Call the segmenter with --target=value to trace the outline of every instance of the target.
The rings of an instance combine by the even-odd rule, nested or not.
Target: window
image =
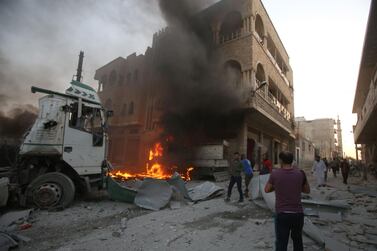
[[[138,79],[138,70],[135,70],[134,73],[134,81],[137,81]]]
[[[225,66],[224,68],[226,76],[225,76],[228,83],[232,84],[234,87],[239,88],[241,84],[241,78],[242,74],[241,69],[241,65],[236,61],[232,60],[225,62]]]
[[[103,132],[102,125],[101,112],[99,108],[90,107],[83,104],[81,111],[81,115],[77,113],[79,113],[78,102],[74,102],[69,108],[69,126],[72,128],[89,133],[93,134],[93,146],[103,146]]]
[[[134,104],[132,101],[129,106],[128,114],[132,115],[134,112]]]
[[[261,17],[259,16],[261,15],[257,15],[256,17],[255,24],[255,30],[258,35],[260,39],[260,42],[263,42],[264,34],[264,25]]]
[[[243,27],[242,17],[240,13],[238,12],[230,12],[224,19],[222,24],[220,28],[220,42],[224,42],[240,37],[241,33],[242,25]]]
[[[302,151],[305,151],[305,142],[303,140],[302,145]]]

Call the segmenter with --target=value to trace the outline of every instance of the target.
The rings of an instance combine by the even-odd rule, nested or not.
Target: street
[[[100,193],[85,201],[76,200],[73,206],[58,212],[36,211],[31,228],[18,232],[31,238],[30,242],[21,246],[20,250],[161,250],[272,250],[274,241],[274,226],[272,213],[268,210],[260,207],[248,200],[242,203],[237,203],[238,195],[234,187],[230,203],[224,202],[224,196],[195,204],[191,203],[177,209],[166,208],[155,212],[141,209],[131,204],[109,201],[105,193]],[[314,179],[307,170],[308,177],[312,186],[311,198],[315,200],[345,200],[353,207],[344,216],[343,220],[322,220],[315,217],[311,219],[323,233],[325,237],[337,240],[355,250],[377,250],[377,237],[375,229],[377,222],[376,214],[377,202],[376,197],[366,195],[362,193],[353,193],[348,191],[348,186],[343,185],[339,176],[335,178],[329,173],[328,187],[318,189],[314,187]],[[304,244],[305,250],[322,250],[324,249],[304,234]],[[350,178],[350,191],[360,187],[360,178]],[[372,177],[367,186],[371,195],[376,193],[375,188],[368,188],[377,182]],[[228,182],[221,182],[216,185],[226,188]],[[203,181],[192,181],[188,186],[201,183]],[[292,250],[291,240],[288,247]]]

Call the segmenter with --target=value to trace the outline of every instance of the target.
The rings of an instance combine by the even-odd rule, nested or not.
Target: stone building
[[[267,153],[274,164],[278,165],[278,153],[282,150],[295,150],[293,77],[293,73],[289,63],[289,57],[267,12],[260,0],[222,0],[198,13],[196,17],[206,20],[219,63],[231,68],[237,73],[236,88],[242,89],[246,94],[243,101],[244,105],[244,115],[233,137],[218,139],[229,141],[230,151],[238,151],[246,153],[248,158],[258,163],[263,153]],[[114,116],[110,123],[110,160],[117,165],[134,165],[145,158],[147,147],[156,139],[163,128],[159,127],[159,120],[164,110],[159,98],[156,82],[163,81],[164,77],[155,73],[153,63],[159,49],[158,43],[166,35],[168,28],[154,35],[152,46],[146,50],[145,55],[132,54],[126,58],[119,57],[100,68],[96,71],[95,79],[99,81],[99,90],[100,96],[107,108],[114,110]]]
[[[331,159],[337,157],[343,157],[342,148],[343,150],[342,142],[341,127],[340,120],[335,121],[334,119],[324,118],[326,119],[305,120],[305,118],[301,117],[296,119],[296,127],[298,134],[301,137],[310,141],[314,144],[316,150],[316,154],[318,154],[323,158]]]
[[[362,158],[366,164],[372,164],[376,165],[377,161],[377,28],[377,1],[372,0],[368,22],[365,37],[356,89],[353,107],[353,113],[357,113],[357,122],[354,128],[354,136],[355,144],[359,145],[356,149],[358,157],[358,152],[361,148]]]

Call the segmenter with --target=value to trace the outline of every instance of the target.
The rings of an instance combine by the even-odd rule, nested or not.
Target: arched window
[[[263,42],[264,34],[265,33],[264,30],[264,25],[261,17],[259,16],[261,15],[257,15],[256,17],[255,24],[255,30],[261,40],[261,42]]]
[[[240,63],[234,60],[229,60],[231,61],[227,61],[224,66],[225,67],[225,71],[226,77],[227,82],[238,88],[241,84],[241,75],[242,77],[241,67]]]
[[[135,102],[131,101],[128,109],[128,114],[131,115],[134,113],[134,103]]]
[[[224,19],[221,26],[220,31],[220,41],[223,42],[236,38],[237,38],[241,35],[241,31],[243,23],[242,21],[242,17],[240,13],[233,11],[235,12],[230,12]]]
[[[109,84],[112,85],[116,83],[117,78],[117,74],[115,70],[113,70],[110,74],[109,80]]]
[[[266,77],[264,69],[262,65],[263,64],[258,64],[257,67],[256,77],[256,81],[258,86],[263,82],[266,81]]]

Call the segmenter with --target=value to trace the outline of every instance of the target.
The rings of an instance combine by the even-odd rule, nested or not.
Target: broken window
[[[79,113],[79,102],[74,102],[76,103],[71,104],[69,114],[69,126],[72,128],[83,131],[93,134],[93,146],[103,146],[103,132],[102,125],[101,112],[100,108],[91,107],[84,104],[82,104],[81,111],[81,116]]]

